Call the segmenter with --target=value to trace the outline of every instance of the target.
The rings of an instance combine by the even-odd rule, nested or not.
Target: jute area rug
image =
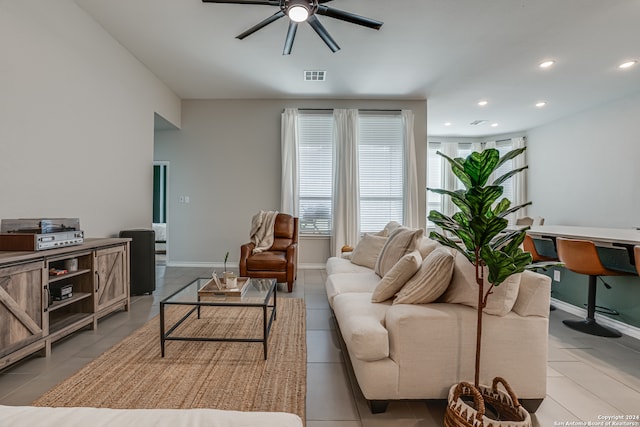
[[[302,299],[282,298],[277,300],[277,318],[273,324],[268,343],[268,360],[264,360],[262,343],[166,341],[165,358],[160,357],[159,316],[154,318],[71,377],[54,387],[32,404],[38,406],[133,408],[213,408],[229,410],[291,412],[305,419],[306,369],[305,306]],[[201,319],[196,319],[195,313],[175,331],[181,335],[226,337],[235,336],[260,338],[262,334],[262,310],[258,308],[203,307]],[[184,307],[171,307],[166,310],[167,324],[184,312]]]

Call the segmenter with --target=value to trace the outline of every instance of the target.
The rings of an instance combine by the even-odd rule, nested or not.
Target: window
[[[399,114],[370,114],[364,113],[359,115],[359,170],[360,192],[360,232],[375,232],[383,229],[388,222],[392,220],[403,223],[404,155],[402,121]]]
[[[391,219],[403,223],[404,158],[403,127],[400,114],[382,113],[361,113],[358,118],[359,144],[360,233],[380,231]],[[298,119],[298,134],[299,200],[300,234],[330,235],[332,229],[333,163],[333,140],[334,124],[333,113],[323,112],[300,112]]]
[[[333,116],[326,113],[301,113],[298,118],[299,154],[299,199],[300,233],[305,234],[329,235],[331,231],[331,222],[333,182]]]
[[[503,193],[502,198],[508,198],[512,203],[512,207],[515,203],[514,184],[513,176],[502,183],[503,189]],[[492,181],[507,173],[513,169],[513,160],[508,160],[495,171],[492,177]],[[497,142],[496,147],[499,151],[501,157],[513,149],[513,146],[510,140]]]

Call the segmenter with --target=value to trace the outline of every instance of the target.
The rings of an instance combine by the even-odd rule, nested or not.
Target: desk
[[[526,232],[533,238],[550,238],[555,241],[555,237],[567,237],[565,238],[588,240],[592,241],[598,246],[604,248],[617,248],[618,252],[621,248],[625,249],[628,256],[629,265],[624,268],[617,268],[634,273],[636,263],[633,246],[640,245],[640,230],[634,229],[607,228],[572,226],[564,226],[546,225],[532,227]]]

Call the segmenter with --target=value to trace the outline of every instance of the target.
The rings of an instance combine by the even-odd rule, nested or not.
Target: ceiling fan
[[[279,11],[235,37],[241,40],[279,19],[287,15],[290,20],[283,51],[283,55],[290,55],[293,46],[298,24],[306,21],[334,53],[341,49],[315,15],[321,15],[378,30],[383,26],[383,22],[326,6],[323,4],[332,0],[201,0],[205,3],[225,3],[274,6],[279,7]]]

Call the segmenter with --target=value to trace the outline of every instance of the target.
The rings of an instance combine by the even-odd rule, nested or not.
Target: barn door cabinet
[[[44,261],[40,260],[4,266],[0,266],[0,369],[3,365],[12,363],[45,347],[46,326],[44,318],[43,288],[42,284],[45,279]]]
[[[99,319],[117,310],[129,310],[129,239],[87,239],[83,245],[37,252],[0,252],[0,369],[36,352],[44,356],[50,355],[52,343],[81,329],[88,328],[97,329]],[[60,288],[72,291],[71,296],[60,297]],[[69,264],[74,268],[68,269]]]

